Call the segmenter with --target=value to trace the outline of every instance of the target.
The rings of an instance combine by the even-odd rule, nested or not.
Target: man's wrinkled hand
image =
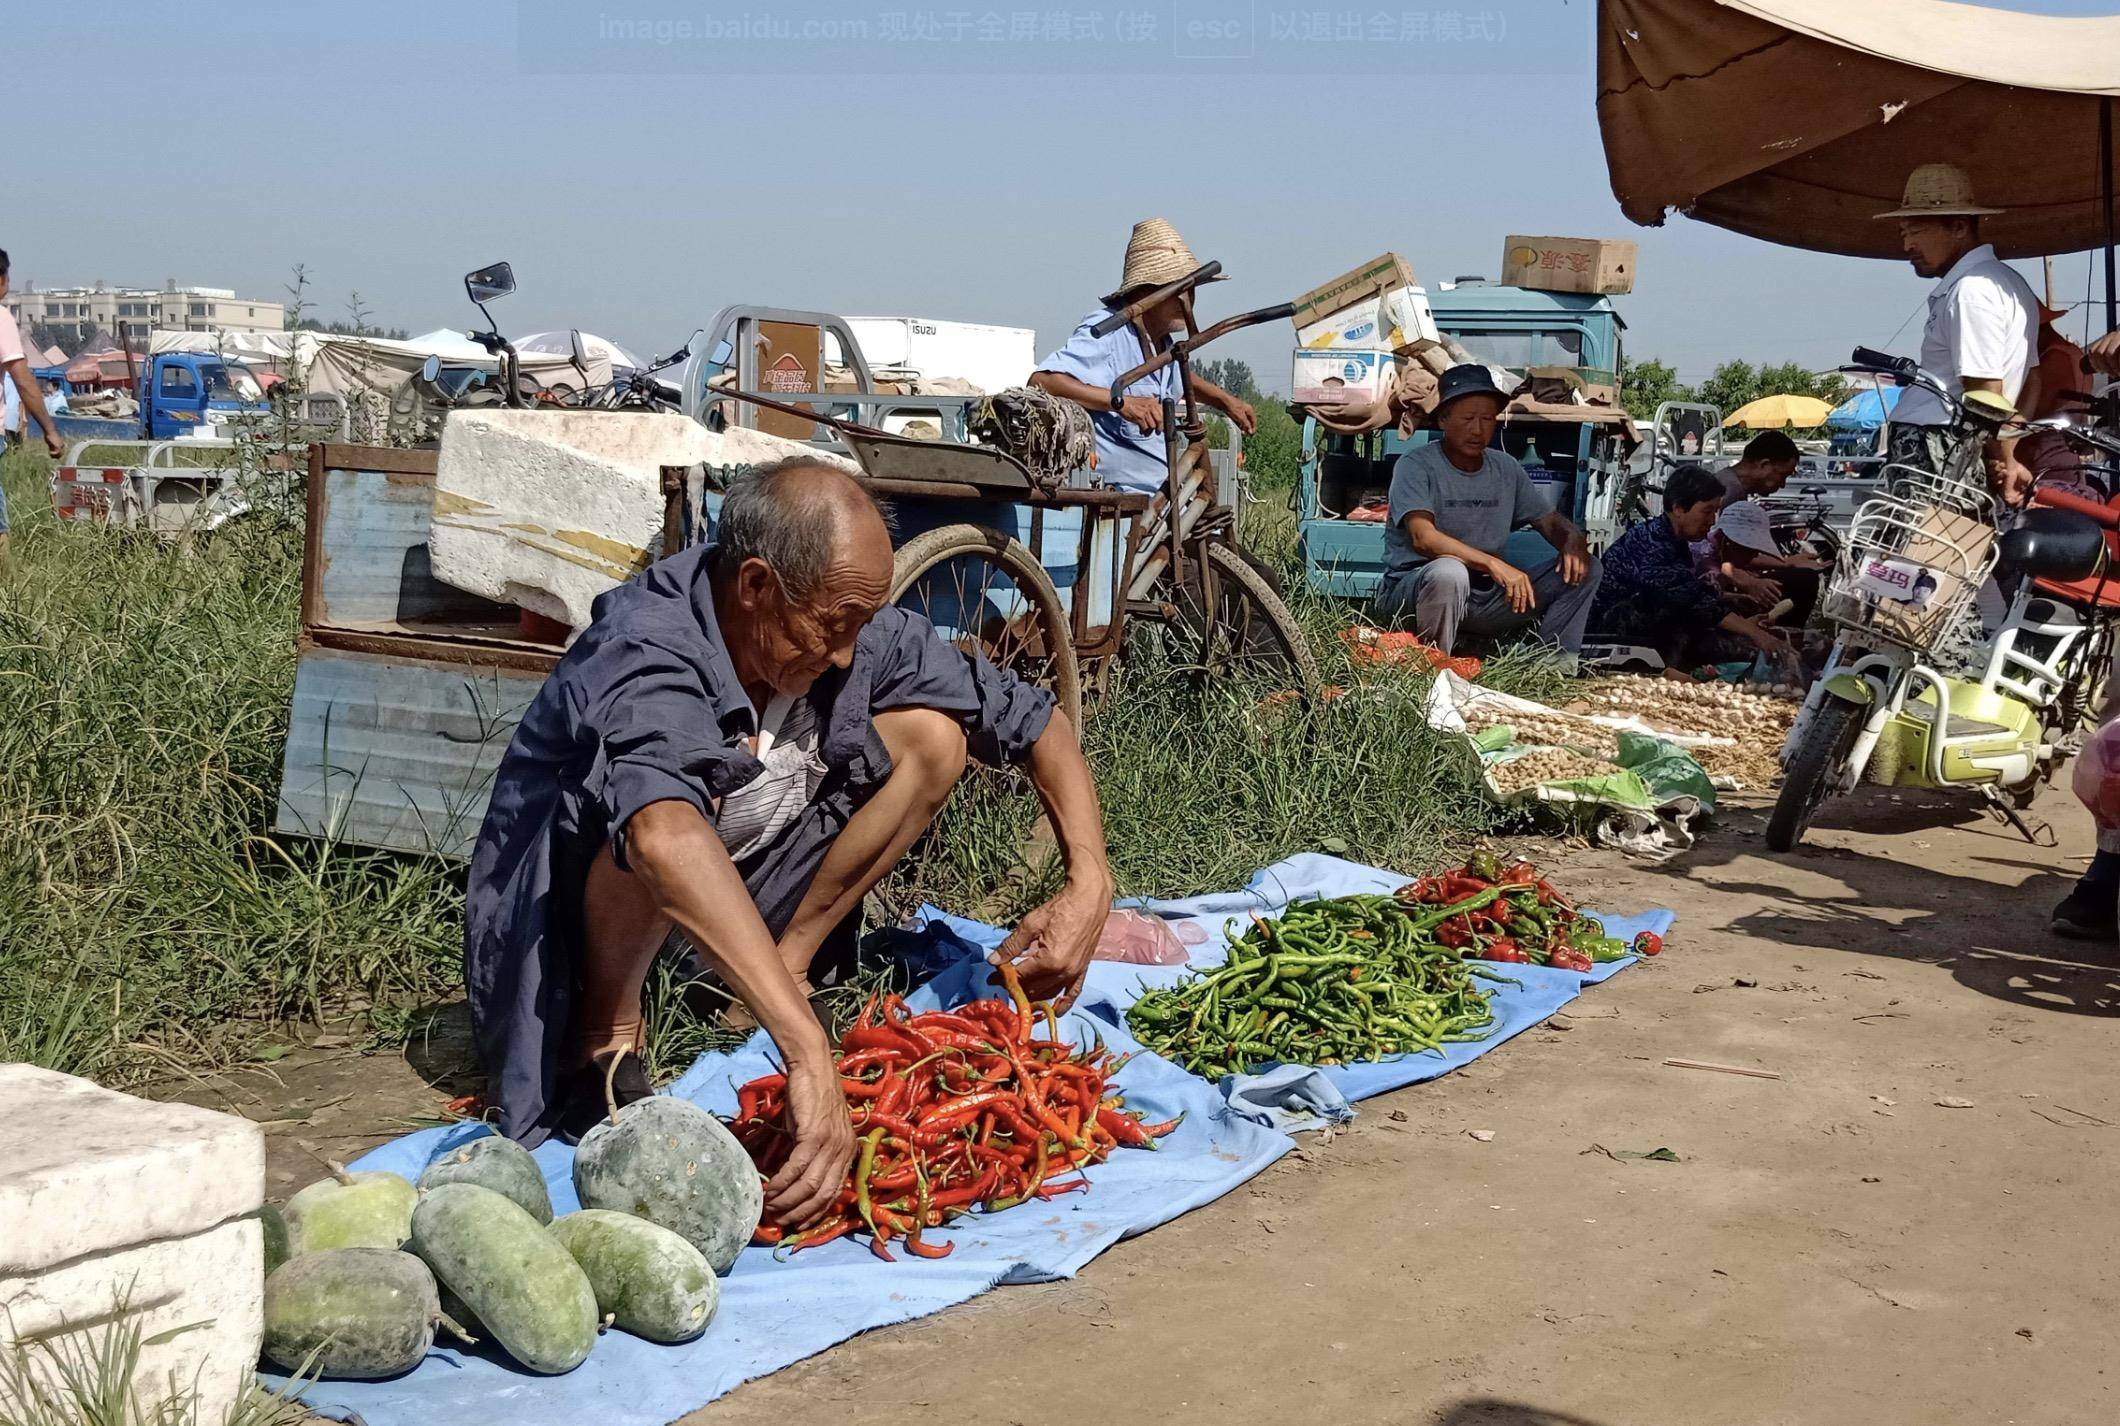
[[[60,461],[64,459],[65,451],[65,444],[62,437],[54,432],[47,432],[43,438],[48,451],[54,461]]]
[[[2033,471],[2013,455],[1992,457],[1988,462],[1991,481],[1998,496],[2006,505],[2015,507],[2025,505],[2035,480]]]
[[[806,1224],[829,1208],[842,1185],[856,1146],[848,1108],[835,1060],[828,1052],[821,1061],[790,1064],[786,1098],[795,1135],[795,1144],[785,1163],[766,1184],[765,1205],[769,1217],[793,1229]]]
[[[2120,328],[2099,338],[2087,348],[2085,354],[2093,371],[2110,376],[2120,375]]]
[[[1146,434],[1153,434],[1161,429],[1163,418],[1163,410],[1161,402],[1149,396],[1131,395],[1123,398],[1119,410],[1121,416]]]
[[[1071,881],[1056,896],[1027,914],[992,957],[994,964],[1014,962],[1028,996],[1071,1003],[1091,960],[1110,909],[1110,886]]]
[[[1225,406],[1225,415],[1242,433],[1248,436],[1254,434],[1258,428],[1255,410],[1249,403],[1232,395]]]
[[[1524,572],[1498,559],[1488,572],[1502,589],[1512,611],[1519,614],[1531,612],[1537,605],[1531,579]]]

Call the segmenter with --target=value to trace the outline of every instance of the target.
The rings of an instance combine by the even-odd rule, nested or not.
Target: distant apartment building
[[[10,291],[4,303],[26,333],[41,325],[70,347],[95,330],[143,348],[154,330],[283,331],[286,325],[285,306],[282,302],[240,297],[233,290],[198,286],[177,286],[173,282],[160,289],[115,288],[104,286],[43,288],[27,282]]]

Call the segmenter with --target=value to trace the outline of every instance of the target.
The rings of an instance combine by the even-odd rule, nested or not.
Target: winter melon
[[[392,1249],[348,1248],[308,1253],[288,1260],[274,1271],[265,1283],[263,1347],[265,1358],[289,1372],[305,1371],[325,1378],[374,1379],[397,1375],[419,1364],[431,1346],[440,1315],[435,1280],[420,1259]]]
[[[279,1210],[266,1204],[252,1214],[260,1223],[263,1248],[263,1267],[265,1277],[269,1279],[273,1272],[291,1256],[289,1232],[287,1222]]]
[[[350,1173],[333,1163],[332,1177],[312,1184],[295,1194],[284,1207],[291,1255],[355,1247],[397,1249],[407,1241],[417,1192],[410,1180],[389,1172]]]
[[[524,1209],[503,1194],[474,1183],[446,1183],[421,1194],[413,1215],[411,1245],[440,1281],[473,1310],[487,1335],[523,1366],[546,1375],[570,1371],[586,1358],[597,1336],[597,1301],[586,1276],[566,1249]]]
[[[699,1106],[680,1098],[658,1094],[633,1103],[581,1136],[574,1165],[574,1183],[581,1206],[631,1214],[674,1232],[700,1251],[717,1273],[725,1273],[756,1230],[763,1210],[763,1190],[756,1166],[720,1121]]]
[[[417,1183],[421,1191],[449,1182],[471,1182],[490,1188],[513,1200],[541,1224],[550,1224],[554,1215],[543,1174],[531,1153],[520,1144],[499,1134],[478,1137],[449,1151],[428,1166]]]
[[[622,1330],[656,1342],[683,1342],[704,1332],[718,1304],[719,1280],[701,1252],[679,1235],[640,1218],[607,1210],[587,1209],[558,1218],[549,1228],[584,1271],[595,1294],[597,1309]]]

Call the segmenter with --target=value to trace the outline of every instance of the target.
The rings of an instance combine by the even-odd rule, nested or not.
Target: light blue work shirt
[[[1098,457],[1097,477],[1102,484],[1124,490],[1154,493],[1164,487],[1167,471],[1165,436],[1163,432],[1148,433],[1115,412],[1092,411]],[[1094,326],[1113,314],[1102,306],[1086,316],[1063,345],[1040,362],[1039,369],[1067,375],[1106,393],[1117,378],[1149,358],[1133,325],[1124,326],[1101,338],[1092,334]],[[1178,367],[1175,363],[1126,387],[1123,394],[1147,396],[1160,402],[1180,396]]]

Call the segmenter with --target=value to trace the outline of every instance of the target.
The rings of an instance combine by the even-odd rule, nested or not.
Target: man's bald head
[[[791,600],[807,605],[822,595],[832,573],[853,569],[869,574],[880,561],[887,580],[890,557],[889,531],[884,513],[874,498],[848,473],[810,457],[800,455],[756,470],[732,483],[723,504],[715,536],[723,569],[732,573],[748,559],[760,559],[772,568]]]

